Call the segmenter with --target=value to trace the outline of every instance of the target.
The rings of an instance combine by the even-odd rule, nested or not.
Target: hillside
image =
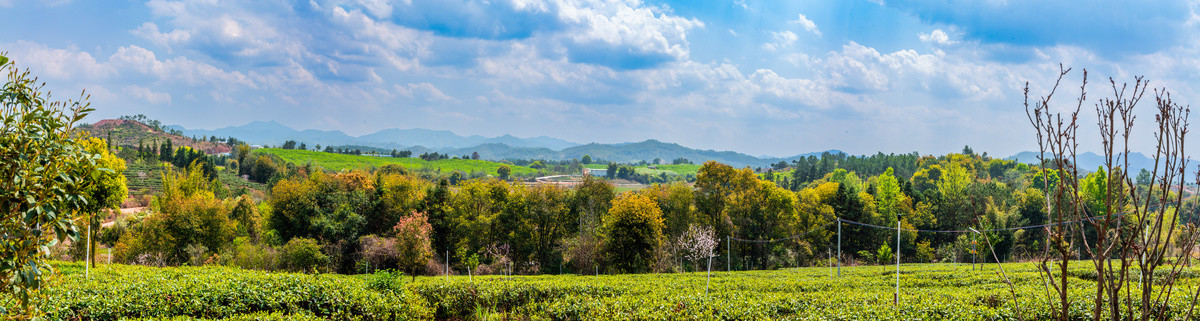
[[[105,119],[92,124],[81,125],[77,128],[94,137],[106,138],[111,137],[119,146],[136,147],[141,143],[146,146],[154,146],[162,143],[169,139],[175,147],[186,146],[202,151],[209,155],[215,154],[228,153],[232,150],[229,145],[219,142],[212,142],[205,140],[193,140],[189,137],[171,134],[158,130],[139,122],[131,120]]]
[[[167,126],[188,135],[226,137],[233,137],[255,144],[279,145],[288,140],[302,142],[314,149],[317,145],[357,148],[366,151],[368,147],[385,151],[396,150],[408,150],[418,155],[423,153],[434,152],[457,156],[479,153],[482,159],[492,160],[539,159],[555,161],[577,159],[589,154],[593,159],[623,163],[649,162],[657,158],[667,162],[677,158],[685,158],[698,164],[711,160],[739,167],[765,167],[781,161],[787,162],[800,157],[818,156],[824,152],[809,153],[788,157],[758,157],[738,152],[695,149],[672,143],[651,139],[639,142],[608,144],[593,143],[582,145],[555,138],[543,136],[524,138],[507,135],[489,138],[476,135],[461,136],[447,130],[411,129],[387,129],[357,137],[348,135],[340,131],[306,130],[297,130],[273,121],[256,121],[244,125],[226,127],[212,130],[188,129],[178,126]],[[842,153],[836,150],[828,150],[831,154]]]
[[[636,163],[641,161],[652,162],[656,157],[664,163],[668,163],[677,158],[684,158],[698,164],[711,160],[737,167],[765,167],[781,161],[789,162],[800,157],[819,156],[826,152],[833,154],[843,153],[838,150],[808,153],[782,158],[760,158],[746,154],[729,151],[702,150],[690,148],[674,143],[668,143],[655,140],[647,140],[642,142],[615,144],[600,144],[594,143],[566,148],[560,151],[551,150],[546,148],[520,148],[499,144],[488,144],[468,148],[448,149],[431,149],[419,146],[402,150],[411,150],[415,155],[430,151],[455,155],[467,155],[478,151],[482,159],[497,160],[527,159],[564,160],[581,159],[585,154],[600,162]]]
[[[180,126],[167,126],[182,131],[185,135],[233,137],[255,144],[277,145],[289,140],[306,143],[311,146],[320,145],[360,145],[388,149],[403,149],[413,146],[423,146],[434,149],[446,149],[463,148],[487,144],[500,144],[522,148],[547,148],[556,150],[579,145],[564,140],[543,136],[528,138],[522,138],[506,135],[491,138],[476,135],[468,136],[461,136],[446,130],[412,129],[386,129],[357,137],[348,135],[340,131],[304,130],[297,130],[273,121],[257,121],[239,126],[233,126],[210,130],[184,128]]]
[[[480,160],[460,159],[450,159],[431,161],[427,161],[417,158],[399,158],[371,156],[361,156],[298,150],[289,150],[270,148],[256,151],[275,155],[290,163],[301,165],[311,162],[313,166],[318,166],[327,170],[338,171],[346,169],[359,169],[363,170],[380,167],[390,164],[400,165],[411,170],[426,170],[447,173],[454,171],[460,171],[466,174],[477,173],[495,176],[500,166],[507,166],[512,170],[511,175],[518,176],[530,176],[536,174],[537,170],[531,168],[496,162]]]

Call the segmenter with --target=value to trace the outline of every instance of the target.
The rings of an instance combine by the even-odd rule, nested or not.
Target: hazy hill
[[[520,138],[509,135],[490,138],[476,135],[468,136],[461,136],[446,130],[412,129],[386,129],[373,133],[356,137],[348,135],[340,131],[296,130],[274,121],[256,121],[244,125],[226,127],[212,130],[196,129],[187,129],[180,126],[168,126],[177,129],[188,135],[204,136],[233,137],[255,144],[279,145],[288,140],[293,140],[306,143],[310,146],[320,145],[358,145],[389,149],[401,149],[413,146],[422,146],[433,149],[462,148],[487,144],[503,144],[508,146],[526,148],[547,148],[555,150],[580,145],[559,139],[544,136],[528,138]]]
[[[1085,170],[1091,172],[1104,165],[1105,161],[1104,156],[1091,152],[1086,152],[1077,155],[1076,159],[1081,170]],[[1154,163],[1153,159],[1141,153],[1135,152],[1129,153],[1129,166],[1132,170],[1131,173],[1144,169],[1149,170],[1153,170]],[[1038,152],[1027,151],[1021,152],[1007,159],[1029,164],[1037,164]]]
[[[193,140],[189,137],[170,134],[133,120],[105,119],[92,124],[80,125],[79,129],[85,131],[93,137],[106,138],[111,137],[119,146],[137,147],[140,143],[148,147],[164,143],[168,139],[172,141],[173,147],[188,146],[194,149],[203,151],[208,154],[229,153],[232,147],[220,142],[210,142],[206,140]]]
[[[337,131],[304,130],[299,131],[273,121],[258,121],[239,126],[233,126],[212,130],[196,130],[173,126],[187,135],[226,137],[233,137],[254,144],[264,144],[278,146],[288,139],[306,143],[309,148],[315,148],[318,144],[324,146],[355,146],[366,151],[368,147],[389,151],[394,149],[412,151],[414,155],[431,152],[435,152],[458,156],[469,155],[478,152],[483,160],[531,159],[562,160],[579,159],[588,154],[595,160],[628,163],[660,159],[666,164],[677,158],[685,158],[698,164],[711,160],[739,167],[765,167],[775,163],[813,155],[818,156],[824,152],[810,153],[780,158],[768,157],[762,158],[731,151],[700,150],[652,139],[640,142],[609,144],[593,143],[582,145],[555,138],[543,136],[527,138],[521,138],[508,135],[490,138],[476,135],[462,136],[446,130],[412,129],[388,129],[356,137]],[[842,152],[830,149],[831,154]]]

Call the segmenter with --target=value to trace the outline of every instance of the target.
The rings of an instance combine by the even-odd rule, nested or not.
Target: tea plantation
[[[705,292],[705,273],[582,276],[475,276],[473,283],[467,276],[407,278],[384,274],[351,276],[272,273],[224,267],[195,267],[161,268],[105,264],[92,271],[92,279],[85,280],[79,263],[58,264],[61,273],[44,294],[49,319],[105,320],[130,319],[201,319],[280,320],[303,319],[362,320],[506,320],[871,320],[875,319],[1006,320],[1037,320],[1050,318],[1046,301],[1046,291],[1033,263],[1005,264],[1005,268],[1018,290],[1015,302],[993,263],[973,271],[970,264],[902,264],[899,306],[893,305],[894,266],[844,267],[840,278],[834,276],[835,271],[826,267],[744,272],[713,272],[708,296]],[[1074,319],[1090,319],[1088,295],[1095,293],[1084,262],[1078,262],[1071,275]],[[1176,292],[1172,310],[1186,313],[1186,304],[1199,282],[1189,270]],[[0,306],[14,308],[11,299],[0,298]]]

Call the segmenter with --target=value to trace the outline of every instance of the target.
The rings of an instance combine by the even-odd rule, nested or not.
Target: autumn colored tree
[[[433,254],[431,246],[431,234],[432,228],[425,214],[420,212],[413,212],[412,215],[400,219],[394,230],[396,237],[396,249],[399,255],[397,261],[401,269],[408,271],[414,280],[420,269],[424,267]]]
[[[629,193],[615,199],[612,207],[603,220],[603,232],[606,237],[605,250],[614,268],[623,272],[635,272],[644,271],[650,266],[655,249],[660,246],[663,239],[662,232],[663,226],[662,213],[658,206],[648,197],[637,193]]]

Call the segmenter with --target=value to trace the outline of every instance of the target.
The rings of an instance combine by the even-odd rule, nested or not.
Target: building
[[[596,169],[584,168],[583,170],[583,174],[585,175],[589,175],[599,177],[606,177],[607,175],[607,169]]]

